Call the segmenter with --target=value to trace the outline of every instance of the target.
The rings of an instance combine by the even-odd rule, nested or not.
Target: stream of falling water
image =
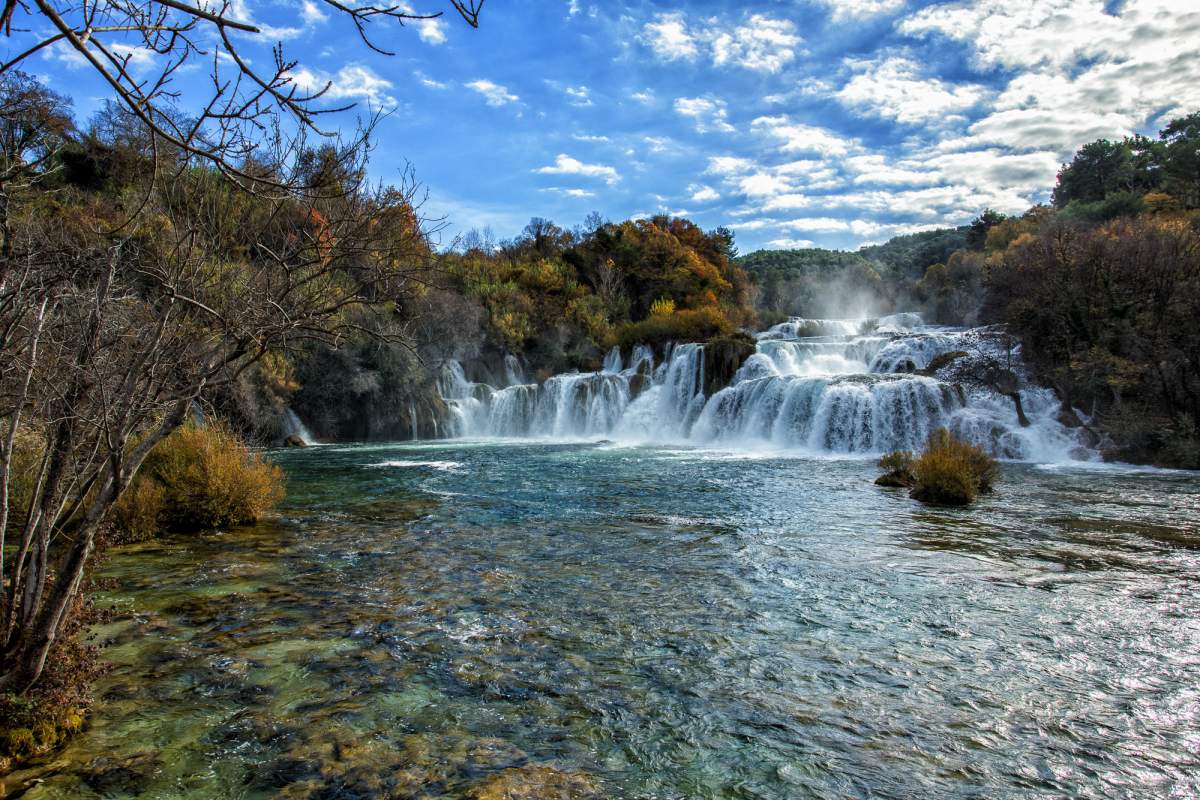
[[[1011,400],[979,387],[964,387],[932,375],[915,374],[942,354],[986,346],[988,331],[927,326],[917,314],[899,314],[866,324],[860,320],[790,320],[757,335],[757,349],[723,390],[705,394],[704,345],[686,344],[669,348],[660,361],[648,347],[637,347],[625,359],[617,349],[609,353],[600,372],[558,374],[541,384],[527,383],[515,357],[506,358],[508,385],[499,387],[470,381],[456,361],[447,365],[440,387],[452,414],[452,434],[461,437],[533,437],[562,440],[607,438],[624,442],[692,443],[827,453],[879,453],[899,449],[919,449],[932,431],[942,426],[1006,459],[1054,462],[1095,459],[1076,432],[1060,423],[1062,407],[1052,391],[1028,384],[1021,394],[1031,426],[1021,427]]]

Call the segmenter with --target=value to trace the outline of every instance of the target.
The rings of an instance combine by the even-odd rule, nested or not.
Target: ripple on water
[[[96,632],[115,668],[101,686],[91,726],[40,777],[26,797],[475,797],[823,797],[1190,796],[1200,792],[1200,606],[1196,516],[1200,487],[1180,474],[1004,466],[1000,491],[968,511],[930,510],[871,484],[875,467],[868,461],[582,445],[451,443],[328,448],[276,454],[292,480],[282,520],[223,535],[180,538],[119,550],[105,566],[118,586],[102,598],[118,616]]]

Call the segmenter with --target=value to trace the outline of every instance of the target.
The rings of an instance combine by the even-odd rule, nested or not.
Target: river
[[[26,797],[291,798],[590,796],[620,798],[1192,797],[1200,790],[1200,486],[1194,475],[1087,464],[1004,463],[998,491],[965,511],[930,508],[874,484],[874,459],[767,449],[488,439],[388,445],[326,446],[271,454],[288,473],[290,493],[279,519],[227,533],[174,537],[112,551],[102,570],[115,582],[100,598],[115,614],[97,633],[114,670],[102,682],[89,728],[61,753]],[[561,792],[534,794],[527,783],[545,779]],[[503,795],[496,776],[517,781]]]

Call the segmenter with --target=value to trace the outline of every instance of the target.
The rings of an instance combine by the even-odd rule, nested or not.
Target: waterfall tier
[[[616,348],[607,355],[599,372],[558,374],[539,385],[526,382],[519,360],[507,357],[504,370],[511,385],[499,388],[467,380],[459,363],[447,363],[439,386],[451,412],[450,435],[480,437],[606,438],[633,442],[712,443],[840,453],[878,453],[898,449],[919,449],[932,431],[943,426],[1005,458],[1055,461],[1092,457],[1072,430],[1057,422],[1062,409],[1051,391],[1034,388],[1021,391],[1030,426],[1020,426],[1012,399],[978,387],[966,387],[923,373],[939,355],[979,347],[987,332],[924,326],[916,314],[900,314],[874,321],[792,319],[758,335],[756,351],[745,360],[727,387],[705,394],[705,345],[685,344],[670,348],[660,361],[648,347],[637,347],[626,360]]]

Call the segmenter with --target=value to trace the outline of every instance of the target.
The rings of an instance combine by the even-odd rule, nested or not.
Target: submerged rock
[[[523,767],[504,770],[481,783],[470,796],[474,800],[593,800],[602,796],[594,779],[583,773],[563,770],[543,765],[528,765]]]
[[[161,767],[161,761],[157,754],[147,752],[121,758],[104,756],[97,758],[90,763],[84,772],[83,777],[88,786],[102,795],[134,795],[141,794]]]
[[[295,434],[291,434],[284,439],[284,446],[291,448],[303,448],[308,446],[304,439]]]

